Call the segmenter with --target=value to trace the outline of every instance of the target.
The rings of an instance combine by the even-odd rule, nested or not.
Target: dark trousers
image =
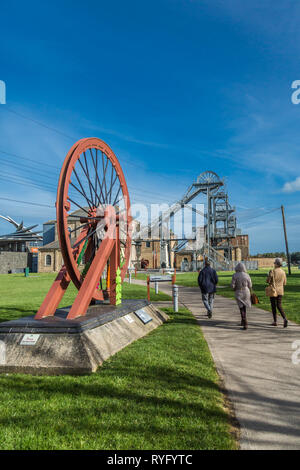
[[[282,307],[282,295],[278,295],[277,297],[270,297],[272,311],[274,322],[277,322],[277,308],[280,313],[283,319],[286,320],[286,316],[284,311]]]
[[[240,307],[240,311],[242,320],[244,322],[246,322],[247,318],[246,320],[246,306],[242,306],[244,307]]]

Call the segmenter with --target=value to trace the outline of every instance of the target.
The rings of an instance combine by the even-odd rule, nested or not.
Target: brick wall
[[[257,261],[258,263],[258,268],[273,268],[274,266],[274,264],[275,258],[256,258],[252,257],[248,259],[252,261]]]

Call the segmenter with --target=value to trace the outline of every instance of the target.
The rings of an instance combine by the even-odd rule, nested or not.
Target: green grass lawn
[[[231,425],[228,413],[224,408],[224,397],[219,386],[219,379],[212,359],[201,331],[191,313],[183,308],[176,314],[166,308],[170,320],[143,338],[133,343],[106,361],[95,374],[84,376],[68,376],[40,377],[17,374],[0,375],[0,449],[106,449],[110,450],[135,449],[236,449],[236,443],[231,431]],[[27,278],[20,276],[0,276],[0,300],[2,320],[35,312],[54,278],[50,274]],[[125,297],[145,296],[145,290],[139,286],[124,285]],[[65,299],[65,304],[70,303],[75,292],[70,291]],[[169,297],[160,295],[160,299]]]
[[[0,322],[15,319],[24,316],[32,315],[36,313],[57,274],[52,273],[46,274],[31,274],[27,278],[22,274],[0,275]],[[124,283],[122,293],[124,299],[137,298],[147,298],[147,289],[145,286],[131,285]],[[71,282],[60,304],[60,308],[72,304],[78,291],[76,289]],[[171,300],[171,297],[161,292],[157,295],[152,287],[150,293],[150,299],[157,301]]]
[[[285,295],[283,299],[283,306],[288,318],[293,321],[300,323],[300,271],[296,269],[292,269],[292,275],[287,277],[287,285],[285,288]],[[259,298],[260,302],[257,307],[267,310],[271,312],[271,307],[269,298],[265,294],[266,280],[269,270],[268,268],[263,270],[255,271],[249,271],[253,285],[253,289]],[[219,280],[219,285],[224,287],[219,289],[217,293],[225,297],[234,298],[234,293],[230,287],[231,279],[234,272],[218,272]],[[176,284],[185,286],[198,287],[197,278],[199,273],[186,273],[182,274],[177,274],[176,279]]]

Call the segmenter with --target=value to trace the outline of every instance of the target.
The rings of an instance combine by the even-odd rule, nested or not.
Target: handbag
[[[258,304],[259,302],[259,300],[256,294],[254,293],[256,292],[252,292],[251,295],[251,304],[254,305]]]
[[[270,285],[268,286],[267,286],[265,290],[266,296],[271,297],[277,297],[277,293],[275,287],[271,285]]]
[[[277,297],[277,294],[274,281],[274,274],[272,278],[272,279],[268,286],[267,286],[265,290],[266,296],[271,297]]]

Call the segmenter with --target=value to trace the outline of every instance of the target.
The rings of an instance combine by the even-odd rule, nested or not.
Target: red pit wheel
[[[126,181],[120,165],[115,155],[108,145],[98,138],[86,138],[78,141],[70,150],[65,160],[61,171],[58,185],[56,207],[58,236],[64,264],[46,297],[35,318],[39,319],[54,314],[71,279],[79,291],[67,318],[74,318],[85,314],[88,307],[92,300],[110,299],[110,303],[115,304],[115,281],[117,268],[120,267],[122,281],[125,276],[129,261],[131,245],[130,226],[131,219],[130,212],[130,201]],[[103,278],[106,271],[106,279]]]

